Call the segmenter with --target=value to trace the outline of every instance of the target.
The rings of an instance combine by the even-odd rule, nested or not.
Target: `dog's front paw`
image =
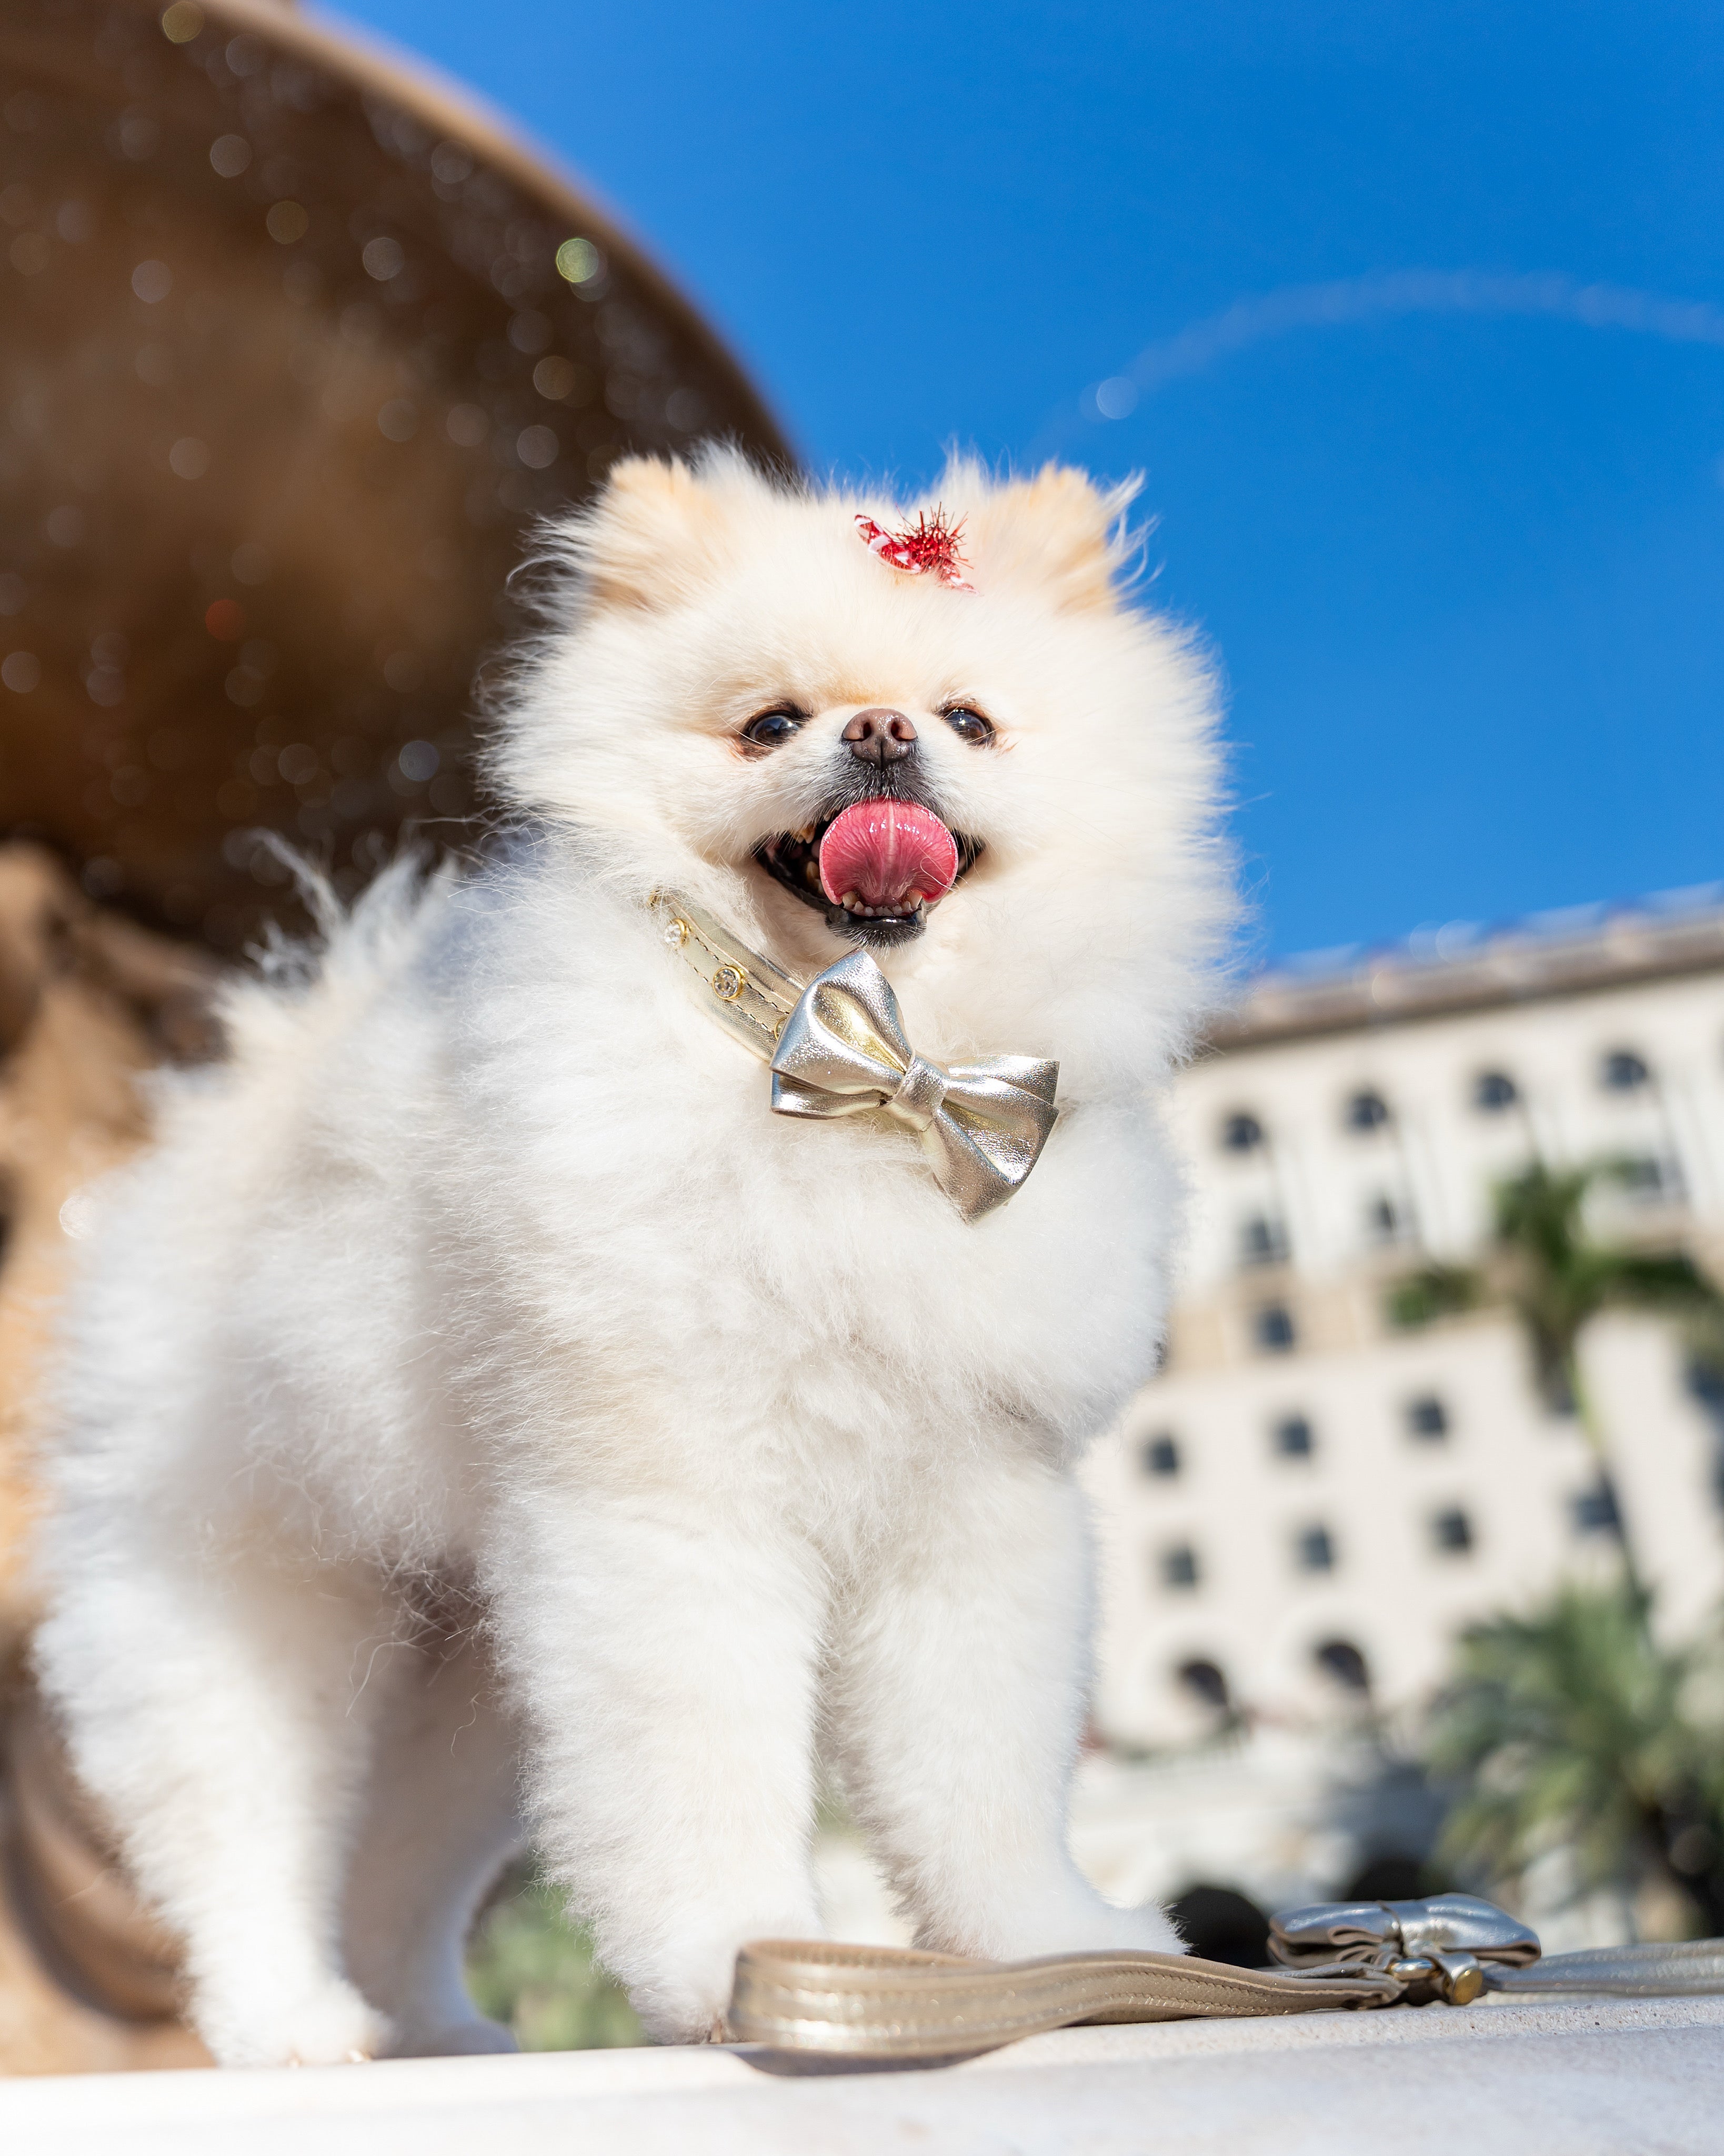
[[[649,1966],[631,1966],[619,1955],[616,1964],[648,2035],[660,2043],[703,2044],[727,2041],[726,2016],[733,1986],[737,1952],[747,1941],[766,1938],[818,1937],[821,1928],[806,1912],[787,1918],[782,1915],[686,1931],[675,1939],[659,1941]]]
[[[382,2055],[389,2045],[391,2025],[347,1982],[334,1979],[295,1997],[200,2001],[196,2020],[218,2063],[224,2066],[318,2066],[367,2062]]]
[[[662,1974],[630,1987],[630,1999],[649,2036],[658,2043],[685,2045],[723,2042],[726,2038],[725,2015],[732,1989],[736,1950],[731,1948],[705,1967]]]
[[[1183,1954],[1190,1950],[1167,1912],[1159,1905],[1150,1903],[1131,1908],[1106,1907],[1110,1935],[1103,1943],[1110,1947],[1167,1953]]]

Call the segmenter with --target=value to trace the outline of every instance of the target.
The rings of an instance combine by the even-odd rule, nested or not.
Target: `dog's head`
[[[1192,917],[1213,797],[1209,679],[1187,639],[1132,607],[1119,590],[1127,489],[1105,491],[1069,468],[1007,482],[960,463],[918,510],[958,526],[963,590],[936,573],[910,574],[869,544],[859,516],[893,533],[906,521],[901,505],[777,483],[723,452],[695,467],[634,459],[617,467],[603,495],[559,534],[556,552],[576,575],[553,601],[553,624],[501,726],[493,766],[506,792],[538,813],[583,827],[621,870],[707,901],[746,932],[757,923],[783,957],[826,964],[851,944],[872,948],[898,978],[1006,929],[1026,963],[1065,961],[1075,937],[1134,950],[1145,933],[1181,938]]]

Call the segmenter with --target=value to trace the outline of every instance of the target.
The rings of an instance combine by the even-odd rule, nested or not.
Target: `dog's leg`
[[[829,1714],[833,1755],[862,1823],[925,1947],[996,1958],[1123,1946],[1179,1952],[1178,1935],[1160,1909],[1121,1910],[1106,1902],[1080,1875],[1066,1847],[1066,1805],[1088,1679],[1089,1555],[1080,1496],[1069,1478],[1034,1464],[959,1478],[885,1555],[866,1590],[839,1623]]]
[[[354,1799],[365,1763],[374,1664],[387,1670],[390,1618],[372,1582],[330,1566],[289,1578],[253,1550],[238,1563],[150,1536],[147,1517],[89,1529],[100,1540],[64,1589],[38,1641],[43,1674],[64,1722],[75,1768],[118,1829],[126,1861],[142,1892],[185,1941],[192,2019],[222,2064],[324,2063],[374,2056],[387,2040],[387,2025],[347,1980],[339,1963],[337,1914]]]
[[[541,1514],[492,1573],[498,1643],[531,1720],[528,1784],[538,1845],[578,1912],[593,1922],[600,1958],[625,1984],[649,2031],[664,2041],[706,2041],[721,2030],[738,1946],[752,1937],[819,1935],[811,1862],[813,1697],[824,1585],[808,1553],[703,1511],[595,1502],[552,1522]]]
[[[523,1840],[518,1799],[519,1740],[498,1699],[499,1679],[482,1647],[470,1637],[458,1647],[442,1639],[399,1654],[382,1708],[348,1880],[344,1929],[347,1973],[393,2024],[392,2056],[512,2051],[511,2032],[478,2014],[466,1992],[462,1967],[467,1934],[482,1896]]]

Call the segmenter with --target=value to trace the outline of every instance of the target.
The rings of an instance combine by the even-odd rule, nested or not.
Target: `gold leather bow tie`
[[[835,963],[803,988],[677,895],[660,892],[651,900],[666,938],[706,986],[709,1009],[772,1068],[772,1110],[815,1121],[878,1111],[917,1135],[937,1182],[964,1219],[975,1219],[1007,1201],[1028,1178],[1056,1121],[1056,1060],[1004,1055],[945,1066],[916,1054],[907,1039],[895,993],[871,957],[859,950]]]

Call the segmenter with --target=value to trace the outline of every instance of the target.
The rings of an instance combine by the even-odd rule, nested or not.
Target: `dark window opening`
[[[1649,1155],[1624,1158],[1615,1165],[1615,1180],[1633,1203],[1646,1204],[1680,1201],[1682,1188],[1680,1171],[1673,1161]]]
[[[1650,1073],[1646,1064],[1639,1055],[1630,1050],[1618,1050],[1604,1055],[1600,1066],[1600,1083],[1605,1090],[1626,1092],[1638,1090],[1650,1082]]]
[[[1275,1452],[1281,1456],[1292,1459],[1309,1459],[1314,1452],[1314,1435],[1311,1424],[1304,1415],[1294,1414],[1281,1419],[1274,1425],[1273,1441]]]
[[[1170,1589],[1186,1589],[1195,1588],[1200,1579],[1200,1568],[1197,1553],[1190,1544],[1173,1545],[1162,1553],[1159,1563],[1160,1575],[1164,1586]]]
[[[1367,1231],[1375,1241],[1388,1244],[1410,1240],[1413,1231],[1411,1212],[1391,1195],[1381,1194],[1370,1202],[1366,1209]]]
[[[1322,1643],[1314,1650],[1314,1660],[1324,1673],[1345,1689],[1362,1695],[1370,1691],[1369,1668],[1361,1650],[1352,1641],[1335,1638]]]
[[[1144,1474],[1156,1477],[1174,1477],[1180,1472],[1182,1462],[1178,1442],[1172,1435],[1163,1433],[1147,1440],[1141,1447],[1140,1458]]]
[[[1336,1553],[1332,1537],[1326,1527],[1319,1524],[1310,1527],[1300,1532],[1295,1540],[1295,1560],[1301,1570],[1311,1572],[1326,1572],[1333,1569],[1336,1563]]]
[[[1697,1358],[1691,1360],[1686,1374],[1689,1392],[1712,1424],[1713,1443],[1711,1485],[1715,1502],[1724,1511],[1724,1365]]]
[[[1367,1089],[1355,1092],[1347,1104],[1345,1116],[1347,1127],[1356,1132],[1372,1132],[1387,1124],[1390,1118],[1389,1109],[1379,1093]]]
[[[1284,1263],[1290,1254],[1285,1229],[1280,1220],[1260,1214],[1247,1218],[1241,1226],[1239,1239],[1241,1263],[1249,1267]]]
[[[1455,1891],[1451,1876],[1415,1855],[1387,1852],[1372,1856],[1341,1891],[1341,1898],[1347,1902],[1395,1902],[1424,1898],[1434,1894]]]
[[[1473,1091],[1473,1101],[1475,1108],[1484,1112],[1500,1112],[1515,1105],[1520,1098],[1518,1090],[1512,1078],[1500,1070],[1480,1072],[1475,1078]]]
[[[1474,1533],[1469,1514],[1461,1507],[1449,1507],[1439,1512],[1431,1519],[1430,1530],[1433,1545],[1439,1552],[1459,1554],[1469,1553],[1474,1546]]]
[[[1621,1517],[1614,1489],[1609,1475],[1601,1473],[1596,1483],[1591,1488],[1576,1494],[1570,1499],[1570,1511],[1574,1530],[1578,1534],[1621,1533]]]
[[[1216,1663],[1204,1659],[1194,1659],[1181,1665],[1176,1673],[1180,1685],[1205,1706],[1218,1711],[1224,1711],[1229,1707],[1229,1692],[1224,1674]]]
[[[1425,1440],[1438,1440],[1445,1437],[1449,1429],[1449,1415],[1444,1402],[1435,1394],[1423,1394],[1408,1402],[1405,1410],[1406,1428],[1410,1435]]]
[[[1280,1353],[1291,1351],[1296,1344],[1296,1332],[1290,1312],[1281,1304],[1271,1304],[1260,1306],[1255,1314],[1253,1321],[1253,1337],[1259,1351],[1269,1353]]]
[[[1248,1112],[1239,1111],[1225,1117],[1222,1129],[1221,1143],[1224,1150],[1239,1153],[1249,1152],[1263,1146],[1265,1141],[1263,1127],[1258,1119]]]

